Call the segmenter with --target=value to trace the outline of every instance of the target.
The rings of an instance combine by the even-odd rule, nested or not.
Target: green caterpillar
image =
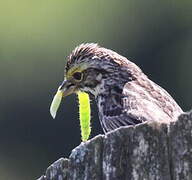
[[[91,110],[90,109],[90,102],[89,95],[87,93],[83,92],[80,92],[80,91],[76,94],[78,95],[79,103],[79,116],[80,120],[81,134],[82,141],[87,141],[89,137],[91,132],[90,119]]]
[[[90,121],[90,116],[91,112],[90,107],[90,102],[89,95],[87,93],[78,91],[80,92],[77,92],[78,97],[79,101],[79,116],[80,120],[81,136],[82,141],[87,141],[89,137],[91,132]],[[51,102],[50,112],[53,118],[57,117],[56,116],[57,111],[60,105],[62,99],[63,93],[59,88],[56,94],[53,99],[52,104]]]

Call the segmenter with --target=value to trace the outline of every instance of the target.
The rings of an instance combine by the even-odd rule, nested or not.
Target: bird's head
[[[133,79],[139,72],[140,74],[140,69],[124,57],[118,54],[113,51],[99,46],[93,43],[87,44],[82,44],[75,48],[69,56],[67,60],[65,71],[65,77],[63,82],[60,87],[60,89],[63,93],[63,96],[67,96],[78,91],[86,92],[95,96],[96,97],[101,93],[115,87],[119,87],[124,85],[128,81]]]

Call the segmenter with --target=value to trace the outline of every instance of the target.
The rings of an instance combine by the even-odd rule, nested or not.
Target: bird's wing
[[[183,111],[180,108],[171,96],[164,89],[157,85],[153,82],[149,80],[144,80],[140,82],[136,82],[132,81],[126,83],[123,90],[123,94],[126,98],[123,98],[123,102],[124,110],[127,112],[128,116],[134,117],[137,119],[141,119],[141,121],[150,120],[156,121],[163,122],[171,121]]]
[[[174,100],[164,89],[157,85],[153,82],[149,80],[140,82],[132,81],[126,83],[123,89],[122,96],[120,97],[121,101],[121,104],[117,103],[112,103],[113,100],[118,101],[118,99],[112,96],[106,100],[105,107],[102,116],[102,120],[101,125],[102,123],[103,128],[106,132],[117,128],[121,126],[125,126],[138,124],[147,121],[153,121],[164,122],[166,123],[175,120],[178,115],[182,113],[181,109]],[[117,104],[116,107],[112,105]]]
[[[106,97],[105,96],[105,101],[102,114],[100,114],[100,116],[101,124],[105,132],[115,129],[121,126],[125,126],[138,124],[143,122],[147,120],[145,113],[141,104],[141,97],[139,97],[133,92],[137,90],[136,89],[129,87],[125,86],[123,93],[116,95],[118,94],[111,94],[110,96]],[[132,91],[133,93],[129,92]]]

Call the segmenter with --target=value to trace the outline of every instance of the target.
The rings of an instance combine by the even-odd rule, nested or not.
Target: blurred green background
[[[49,113],[49,107],[53,96],[63,78],[63,72],[66,58],[74,47],[79,44],[85,42],[96,42],[105,47],[112,49],[128,58],[138,64],[149,77],[167,90],[172,95],[185,111],[189,110],[192,106],[192,85],[191,81],[192,75],[192,0],[175,1],[133,0],[122,1],[112,0],[98,1],[83,0],[79,1],[71,0],[5,0],[0,0],[0,180],[30,180],[39,177],[52,162],[63,156],[67,157],[73,148],[77,146],[80,142],[80,132],[79,127],[77,101],[75,95],[66,98],[63,102],[56,119],[52,119]],[[92,137],[102,132],[98,121],[97,112],[93,101],[92,126]]]

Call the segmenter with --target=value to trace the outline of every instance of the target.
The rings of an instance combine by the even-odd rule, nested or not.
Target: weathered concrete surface
[[[135,126],[126,127],[122,127],[105,135],[100,135],[84,143],[82,143],[76,148],[72,152],[68,160],[62,158],[51,165],[47,170],[44,175],[39,178],[39,180],[192,180],[192,112],[183,114],[179,117],[177,121],[169,124],[150,123],[146,123]]]

